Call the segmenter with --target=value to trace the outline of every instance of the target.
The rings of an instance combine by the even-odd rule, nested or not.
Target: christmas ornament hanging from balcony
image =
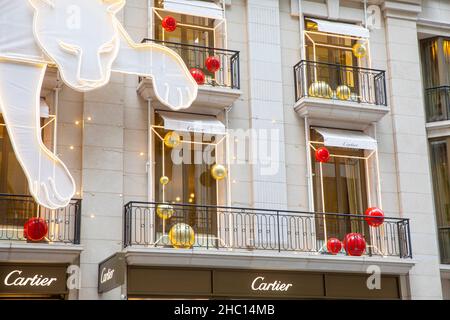
[[[342,247],[342,242],[338,239],[334,238],[330,238],[327,242],[327,250],[329,254],[335,255],[339,253],[341,251]]]
[[[36,242],[43,240],[46,236],[48,232],[48,226],[44,219],[35,217],[30,219],[25,223],[24,228],[24,236],[27,240],[31,241]]]
[[[170,229],[168,237],[172,246],[178,249],[189,249],[194,245],[195,241],[195,233],[192,227],[187,224],[183,223],[177,223]]]
[[[329,99],[333,97],[333,92],[330,86],[324,81],[317,81],[313,83],[312,83],[308,91],[310,97],[325,98]]]
[[[348,100],[351,96],[351,91],[349,87],[345,85],[341,85],[337,87],[336,91],[336,95],[338,99],[343,100]]]
[[[328,162],[330,158],[330,154],[329,150],[325,147],[320,147],[315,151],[315,155],[316,161],[323,163],[324,163]]]
[[[164,144],[169,148],[175,148],[181,143],[181,139],[179,135],[176,132],[172,131],[166,134],[164,138]]]
[[[205,74],[199,69],[195,68],[191,68],[190,71],[191,74],[194,79],[197,83],[199,85],[203,85],[205,82]]]
[[[163,185],[167,185],[170,181],[170,179],[166,176],[162,176],[160,179],[160,184]]]
[[[213,73],[217,72],[220,68],[221,67],[221,63],[218,57],[212,56],[211,56],[206,59],[205,64],[206,67],[209,72]]]
[[[166,220],[171,218],[175,212],[174,207],[168,204],[161,204],[157,206],[157,211],[156,209],[157,214],[161,219]]]
[[[216,164],[212,167],[211,172],[211,174],[214,179],[219,181],[225,179],[227,176],[227,172],[226,168],[222,165],[218,164]]]
[[[162,21],[161,23],[164,30],[168,32],[172,32],[176,30],[177,26],[177,22],[175,18],[171,16],[166,16]]]
[[[345,236],[343,243],[344,247],[344,248],[348,255],[353,256],[361,256],[364,254],[366,247],[366,242],[364,236],[358,233],[350,233]]]
[[[357,43],[353,46],[352,50],[355,57],[360,59],[366,56],[367,54],[367,49],[365,45],[361,43]]]
[[[374,207],[370,207],[372,208],[368,208],[365,212],[365,219],[369,226],[374,227],[378,227],[384,223],[384,213],[381,209]]]

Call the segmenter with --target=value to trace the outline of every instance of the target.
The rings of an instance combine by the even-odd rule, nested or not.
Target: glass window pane
[[[433,178],[434,196],[436,211],[439,236],[441,253],[441,258],[443,263],[450,263],[450,173],[449,169],[450,157],[450,137],[442,139],[432,140],[430,144],[431,158],[431,165]]]

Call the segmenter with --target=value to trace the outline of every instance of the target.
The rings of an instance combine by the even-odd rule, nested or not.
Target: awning
[[[50,114],[50,109],[48,105],[45,100],[46,99],[41,98],[40,101],[40,117],[43,118],[49,118]]]
[[[163,4],[163,8],[166,10],[183,14],[206,17],[213,19],[224,19],[224,15],[223,8],[219,5],[214,2],[195,0],[164,0]]]
[[[324,139],[324,145],[327,146],[357,149],[375,150],[377,147],[377,141],[371,137],[359,131],[344,130],[325,128],[314,128]]]
[[[307,18],[316,23],[318,27],[318,31],[337,34],[357,37],[360,38],[370,38],[370,31],[366,28],[357,25],[337,22],[333,22],[324,20]]]
[[[211,134],[218,135],[222,135],[226,134],[226,130],[225,125],[214,116],[201,115],[176,112],[165,112],[157,111],[164,120],[164,129],[169,130],[184,132],[191,132]]]

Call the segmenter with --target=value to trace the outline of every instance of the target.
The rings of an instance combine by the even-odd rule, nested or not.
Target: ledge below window
[[[235,89],[228,88],[207,86],[199,86],[199,89],[197,99],[189,109],[189,112],[205,114],[216,115],[223,111],[226,108],[232,105],[242,95],[242,91]],[[153,87],[152,80],[153,79],[145,78],[140,81],[137,90],[139,95],[146,100],[152,99],[152,100],[158,107],[158,109],[169,110],[169,109],[161,104],[156,97]]]
[[[332,123],[341,122],[346,124],[348,129],[359,130],[363,130],[372,123],[380,121],[390,110],[387,106],[366,104],[357,102],[337,100],[305,97],[300,99],[294,106],[295,111],[302,117],[306,117],[317,125],[325,125],[329,122]]]

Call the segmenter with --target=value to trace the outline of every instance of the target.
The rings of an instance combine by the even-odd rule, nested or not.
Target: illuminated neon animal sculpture
[[[30,192],[39,205],[52,209],[62,208],[69,203],[76,190],[74,181],[65,164],[53,153],[46,148],[41,139],[40,116],[40,93],[47,65],[51,64],[57,66],[64,83],[72,89],[82,92],[92,91],[108,84],[112,72],[134,74],[152,78],[155,94],[161,103],[175,110],[188,108],[197,97],[198,87],[181,58],[173,51],[166,47],[154,44],[137,44],[133,42],[115,15],[125,6],[125,0],[0,0],[0,107],[16,156],[24,171],[28,181]]]

